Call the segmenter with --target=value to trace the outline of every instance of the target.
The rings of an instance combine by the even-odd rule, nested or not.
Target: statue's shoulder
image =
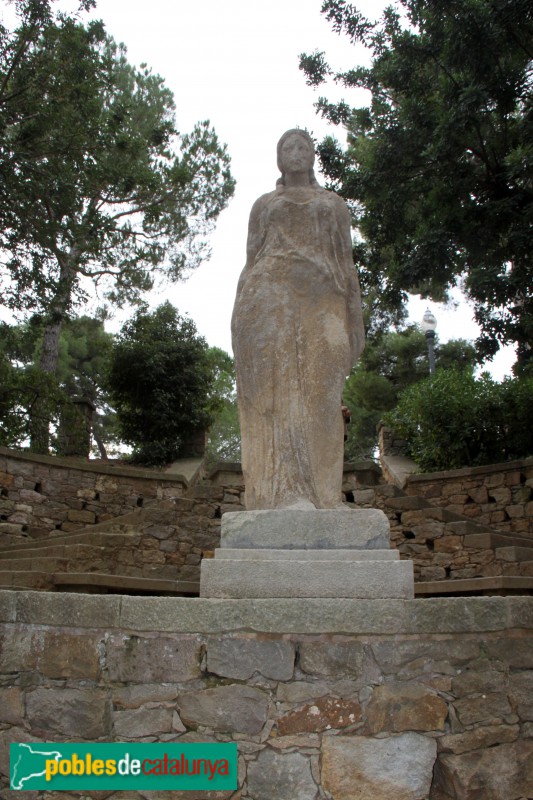
[[[255,202],[251,210],[258,208],[262,208],[268,204],[272,198],[273,198],[278,194],[276,190],[272,191],[264,194],[259,197]]]
[[[272,198],[276,195],[276,191],[272,191],[261,196],[255,201],[252,207],[250,214],[250,225],[252,226],[257,225],[259,221],[264,210],[267,206]]]
[[[322,193],[327,199],[329,201],[340,206],[346,207],[346,204],[344,200],[340,195],[335,192],[326,189],[322,189]]]
[[[351,219],[351,214],[348,206],[343,198],[338,194],[334,192],[327,190],[323,190],[323,192],[326,197],[326,201],[332,205],[337,211],[339,213]]]

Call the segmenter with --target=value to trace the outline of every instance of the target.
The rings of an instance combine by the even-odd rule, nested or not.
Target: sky
[[[344,130],[326,124],[315,112],[314,104],[322,93],[332,101],[343,97],[353,106],[365,104],[365,92],[346,91],[332,84],[317,90],[306,86],[304,75],[298,68],[299,53],[323,50],[334,68],[349,68],[369,60],[365,49],[352,46],[345,35],[336,35],[320,10],[323,0],[195,0],[97,0],[97,9],[90,15],[103,20],[110,35],[127,46],[129,61],[135,65],[146,64],[162,76],[175,96],[178,131],[187,133],[197,121],[209,119],[222,142],[226,143],[232,160],[231,171],[237,182],[234,198],[220,217],[211,240],[212,257],[184,281],[151,296],[152,307],[170,299],[182,315],[189,315],[209,344],[231,352],[230,321],[239,274],[244,265],[248,218],[254,199],[274,188],[278,173],[276,162],[276,144],[284,130],[295,127],[305,128],[319,140],[329,132],[345,142]],[[468,305],[458,292],[448,308],[417,298],[409,306],[411,322],[419,322],[429,306],[437,318],[437,333],[442,343],[451,338],[474,339],[478,333]],[[509,373],[514,357],[509,348],[487,366],[498,380]],[[353,0],[358,9],[374,20],[387,3],[381,0]],[[70,11],[74,6],[71,0],[61,0],[61,5]],[[114,328],[124,319],[117,315]]]

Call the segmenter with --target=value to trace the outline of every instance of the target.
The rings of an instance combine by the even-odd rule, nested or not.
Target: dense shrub
[[[495,383],[487,373],[476,379],[468,371],[452,370],[439,370],[432,376],[406,389],[400,396],[396,408],[384,417],[384,422],[408,442],[408,453],[423,471],[441,470],[493,463],[525,457],[533,455],[533,377],[507,379],[501,383]]]
[[[199,336],[192,320],[181,317],[168,301],[150,314],[142,309],[124,325],[113,346],[109,381],[109,385],[117,415],[122,440],[133,448],[132,461],[152,466],[163,465],[187,454],[187,443],[196,432],[206,430],[211,422],[216,405],[212,392],[215,377],[205,340]]]

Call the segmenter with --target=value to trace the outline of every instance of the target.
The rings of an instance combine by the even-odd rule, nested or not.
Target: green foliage
[[[380,22],[371,22],[345,0],[324,0],[322,10],[336,31],[365,46],[373,56],[371,66],[334,73],[322,52],[300,57],[309,84],[318,85],[331,75],[349,91],[363,87],[370,93],[370,107],[353,108],[345,101],[331,103],[324,97],[318,101],[318,111],[334,123],[345,126],[349,139],[346,151],[330,136],[319,145],[320,161],[332,187],[341,193],[352,207],[364,240],[355,250],[363,287],[374,290],[377,305],[387,313],[401,308],[409,291],[440,300],[460,280],[474,307],[482,331],[477,344],[479,358],[493,356],[501,343],[517,342],[519,361],[527,361],[533,351],[533,264],[531,242],[533,214],[533,118],[531,68],[533,49],[533,5],[525,0],[451,0],[445,3],[429,3],[424,0],[400,0],[386,9]]]
[[[96,289],[100,297],[116,305],[135,302],[159,280],[176,281],[209,255],[208,237],[221,210],[226,206],[234,190],[227,153],[208,121],[198,123],[188,135],[176,131],[174,97],[161,78],[145,66],[138,70],[128,63],[125,48],[107,35],[101,21],[82,26],[74,16],[52,15],[47,0],[19,0],[19,27],[12,33],[0,25],[0,241],[0,303],[12,309],[40,314],[45,324],[38,366],[52,375],[57,369],[61,327],[74,310]],[[44,409],[33,404],[36,420],[31,444],[42,453],[49,448]],[[81,10],[94,6],[93,0],[81,0]]]
[[[68,398],[87,398],[95,407],[93,418],[93,434],[100,455],[106,459],[108,446],[116,448],[119,443],[115,412],[111,405],[107,387],[111,358],[113,335],[106,332],[104,328],[104,319],[83,316],[70,319],[62,326],[59,348],[57,374],[58,379]]]
[[[496,463],[533,455],[533,378],[507,379],[501,384],[495,383],[486,372],[478,380],[465,370],[437,370],[434,376],[408,388],[400,395],[397,407],[383,418],[407,442],[410,454],[422,471],[444,470],[473,465]]]
[[[222,408],[218,411],[210,428],[206,453],[208,466],[220,461],[231,462],[241,462],[241,436],[237,400],[225,400]]]
[[[218,461],[237,462],[241,460],[241,437],[237,402],[234,363],[232,358],[224,351],[218,348],[210,348],[209,355],[215,377],[213,392],[217,405],[211,427],[210,425],[206,454],[208,466]]]
[[[233,192],[234,183],[229,170],[229,157],[208,122],[198,123],[190,134],[179,135],[175,128],[173,95],[161,79],[146,67],[137,70],[127,62],[124,46],[118,46],[106,33],[101,22],[91,22],[86,28],[72,18],[60,17],[37,26],[29,37],[25,22],[5,40],[0,52],[0,66],[5,77],[0,105],[0,238],[2,302],[13,309],[33,309],[46,315],[47,327],[40,366],[53,373],[57,359],[58,330],[66,316],[96,285],[101,296],[116,304],[137,301],[143,292],[151,288],[157,275],[174,282],[208,255],[207,236]]]
[[[34,365],[38,363],[43,339],[43,320],[36,314],[25,324],[10,326],[4,324],[0,326],[0,353],[2,357],[0,369],[0,425],[3,431],[2,442],[5,446],[21,446],[32,433],[32,421],[37,407],[44,416],[42,420],[57,423],[60,415],[66,413],[68,405],[73,398],[87,397],[94,405],[96,410],[93,425],[94,432],[99,444],[101,454],[105,456],[105,444],[116,440],[117,433],[114,424],[114,413],[110,406],[106,384],[111,355],[112,335],[105,332],[103,320],[84,316],[68,320],[62,329],[59,347],[58,369],[54,376],[44,372]]]
[[[0,327],[0,444],[7,447],[18,448],[24,446],[31,432],[31,418],[35,408],[39,408],[47,420],[57,423],[65,400],[65,396],[55,378],[29,363],[28,355],[33,349],[33,337],[28,329],[16,330],[2,323]]]
[[[213,394],[214,375],[206,341],[199,336],[193,321],[181,317],[173,306],[167,302],[151,313],[141,309],[123,327],[113,345],[109,384],[123,442],[133,447],[133,460],[147,465],[163,465],[185,454],[186,442],[195,432],[207,429],[212,419],[215,402]]]
[[[351,409],[351,421],[348,427],[348,439],[345,445],[345,459],[352,461],[373,458],[377,444],[377,426],[384,413],[394,408],[399,394],[405,388],[426,378],[429,369],[426,338],[416,325],[412,325],[399,332],[390,331],[368,339],[360,360],[347,380],[342,401]],[[454,340],[442,345],[437,344],[435,349],[436,363],[440,368],[447,368],[452,364],[472,371],[475,358],[474,347],[463,340]]]

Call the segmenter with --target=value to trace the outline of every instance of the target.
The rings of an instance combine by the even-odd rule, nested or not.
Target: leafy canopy
[[[195,432],[207,430],[218,404],[214,391],[215,376],[206,341],[198,335],[193,320],[181,317],[173,306],[167,302],[151,313],[142,308],[123,327],[114,342],[109,377],[109,385],[118,420],[122,441],[133,447],[133,460],[148,465],[162,465],[186,454],[187,443]]]
[[[113,336],[105,332],[103,319],[84,316],[68,320],[62,328],[59,346],[58,368],[54,375],[44,372],[37,366],[43,344],[43,320],[36,314],[26,323],[12,326],[0,324],[0,444],[16,448],[25,445],[31,433],[31,419],[37,412],[45,414],[45,421],[54,423],[57,428],[74,399],[87,398],[94,406],[93,431],[101,453],[105,458],[105,444],[116,440],[113,409],[109,405],[107,382]]]
[[[233,193],[234,183],[229,170],[229,157],[208,122],[198,123],[190,134],[179,135],[175,127],[173,95],[160,78],[145,67],[138,70],[128,63],[124,46],[115,43],[99,21],[83,26],[75,18],[61,17],[39,27],[29,39],[26,20],[10,35],[5,35],[0,54],[0,68],[5,77],[0,106],[0,169],[4,178],[0,190],[0,247],[4,303],[13,309],[35,308],[60,319],[94,286],[113,303],[138,300],[140,293],[152,287],[157,272],[174,281],[208,254],[206,236]]]
[[[422,471],[442,470],[502,462],[533,455],[533,377],[524,376],[495,383],[486,372],[477,380],[470,372],[451,369],[436,371],[434,376],[408,388],[401,394],[396,408],[385,416],[385,422],[406,440],[409,453]]]
[[[351,421],[348,427],[348,438],[345,445],[345,459],[351,461],[373,458],[377,444],[377,427],[384,413],[394,408],[402,391],[408,387],[425,379],[429,371],[427,343],[424,335],[417,326],[411,325],[400,331],[391,331],[368,338],[362,356],[346,381],[343,397],[343,401],[351,411]],[[437,369],[462,368],[472,373],[475,361],[475,351],[473,346],[464,340],[457,339],[443,344],[436,342],[435,353]]]
[[[370,106],[353,108],[348,102],[331,103],[324,97],[317,103],[320,114],[347,130],[347,151],[329,136],[318,146],[322,167],[331,184],[353,207],[363,239],[355,251],[364,287],[373,288],[380,309],[399,310],[408,292],[443,300],[449,287],[459,282],[473,302],[482,333],[477,343],[479,358],[492,356],[503,342],[517,342],[520,362],[530,357],[533,335],[533,273],[531,239],[533,216],[533,107],[532,103],[533,5],[527,0],[400,0],[386,9],[380,22],[371,22],[345,0],[324,0],[322,10],[336,31],[370,50],[372,65],[335,73],[322,52],[301,55],[300,65],[311,85],[320,85],[331,75],[348,89],[364,88],[370,92]]]

